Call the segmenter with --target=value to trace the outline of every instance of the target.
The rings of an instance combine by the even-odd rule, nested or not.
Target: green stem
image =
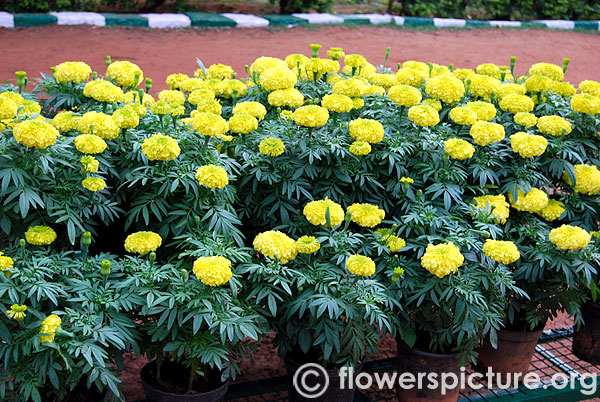
[[[192,360],[192,364],[190,368],[190,370],[188,382],[188,393],[191,392],[192,387],[196,370],[198,368],[199,364],[197,359],[195,358],[193,359]]]

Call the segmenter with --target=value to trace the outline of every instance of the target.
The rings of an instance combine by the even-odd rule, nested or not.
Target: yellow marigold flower
[[[353,109],[361,109],[364,105],[365,103],[363,98],[362,97],[358,97],[356,98],[351,98],[353,103]]]
[[[364,94],[366,96],[382,96],[386,93],[384,88],[380,86],[374,85],[368,85]]]
[[[511,146],[514,152],[519,154],[521,157],[526,158],[538,156],[542,155],[545,151],[548,143],[547,139],[543,136],[530,134],[523,132],[518,132],[510,136]]]
[[[385,216],[385,211],[377,206],[372,204],[364,203],[355,203],[348,207],[348,210],[351,214],[352,221],[358,224],[359,226],[372,228],[380,224]]]
[[[580,92],[590,94],[597,97],[600,97],[600,82],[589,80],[585,80],[580,83],[578,87]]]
[[[125,107],[118,109],[113,113],[112,117],[116,121],[120,128],[125,129],[134,128],[138,126],[140,117],[135,108],[127,105]]]
[[[474,101],[472,102],[468,102],[466,106],[468,108],[475,112],[478,120],[487,121],[492,120],[496,116],[497,112],[496,107],[492,104],[488,102],[480,101]]]
[[[71,111],[65,111],[57,114],[52,120],[51,124],[61,133],[67,132],[73,130],[77,127],[78,122],[78,118],[75,117]]]
[[[4,92],[0,92],[0,100],[6,99],[10,100],[16,104],[20,104],[24,100],[23,96],[16,92],[10,91],[6,91]]]
[[[564,224],[557,228],[550,230],[549,238],[552,243],[560,249],[565,250],[579,250],[585,248],[589,243],[591,239],[591,235],[585,230],[579,227]]]
[[[92,111],[84,114],[79,120],[77,130],[84,134],[94,134],[106,140],[111,140],[118,137],[120,130],[119,125],[112,116],[97,112]]]
[[[485,146],[497,142],[502,141],[505,137],[505,129],[501,124],[490,122],[481,121],[477,121],[474,125],[471,126],[470,133],[476,144],[480,146]]]
[[[89,173],[96,173],[99,167],[99,162],[96,158],[92,156],[86,155],[81,158],[80,161],[84,170]]]
[[[524,85],[529,93],[536,93],[545,92],[551,90],[553,86],[554,81],[550,78],[546,76],[540,75],[534,75],[527,78]]]
[[[54,342],[55,335],[57,330],[61,326],[62,322],[61,318],[57,314],[52,314],[44,319],[41,325],[39,332],[41,334],[45,334],[45,336],[40,336],[40,343],[50,342]]]
[[[573,95],[577,92],[576,91],[575,87],[569,83],[565,82],[560,82],[554,81],[551,90],[559,95],[564,97],[568,97]]]
[[[256,251],[273,260],[276,260],[283,264],[285,264],[294,259],[295,259],[298,253],[297,243],[283,232],[279,231],[272,231],[274,230],[260,233],[256,236],[253,242],[253,246]]]
[[[474,200],[476,203],[475,208],[485,212],[485,213],[491,215],[495,219],[496,223],[505,224],[509,216],[510,211],[509,204],[506,200],[504,195],[485,195],[483,196],[475,197]]]
[[[475,123],[478,119],[477,114],[474,110],[465,106],[459,106],[452,109],[449,114],[452,121],[457,124],[462,125],[471,125]]]
[[[200,185],[205,186],[212,189],[219,188],[223,188],[229,183],[229,179],[227,173],[225,169],[219,166],[211,165],[205,165],[199,168],[198,168],[195,176],[198,181]]]
[[[234,114],[228,121],[228,125],[231,132],[241,134],[247,134],[257,129],[258,127],[258,120],[254,117],[249,115],[241,114]]]
[[[204,80],[205,87],[208,89],[213,91],[217,95],[223,95],[225,90],[224,81],[222,81],[214,79],[209,79],[205,81]]]
[[[513,94],[509,94],[504,96],[500,102],[499,105],[502,110],[512,112],[510,113],[526,112],[530,112],[534,109],[534,104],[533,100],[529,97],[525,95]]]
[[[534,114],[523,112],[517,112],[513,117],[514,121],[518,124],[525,127],[533,127],[537,125],[538,119]]]
[[[124,94],[121,88],[108,81],[102,80],[95,80],[87,83],[85,87],[83,92],[84,96],[92,98],[97,101],[102,102],[112,103],[116,102],[120,102],[124,100]]]
[[[283,120],[291,120],[293,112],[290,110],[282,110],[280,114],[279,118]]]
[[[463,82],[457,78],[451,75],[440,75],[428,80],[425,87],[425,92],[430,96],[441,100],[446,103],[454,103],[459,101],[465,95],[465,88]]]
[[[269,156],[276,157],[284,153],[285,147],[284,143],[280,139],[272,137],[268,137],[264,139],[259,143],[259,150],[261,154]]]
[[[477,74],[480,74],[492,77],[498,79],[502,78],[501,77],[501,69],[496,65],[492,63],[484,63],[486,64],[481,64],[477,66],[475,70],[476,70]]]
[[[264,118],[267,112],[265,106],[258,102],[241,102],[236,104],[232,111],[233,114],[243,114],[250,115],[256,118],[260,121]]]
[[[106,149],[107,145],[103,139],[96,135],[87,134],[83,134],[76,137],[74,141],[75,146],[78,151],[86,154],[95,154],[102,153]]]
[[[430,244],[427,246],[426,251],[421,258],[421,265],[430,272],[439,278],[443,278],[452,273],[457,271],[464,261],[464,257],[461,253],[459,248],[451,242],[436,245]]]
[[[327,51],[327,56],[333,59],[333,60],[337,60],[344,57],[346,55],[345,54],[342,48],[336,47],[331,47],[330,50]]]
[[[259,84],[264,89],[267,91],[271,91],[284,89],[293,88],[297,81],[297,74],[292,71],[287,67],[285,68],[273,68],[264,70],[260,75]]]
[[[209,89],[206,83],[203,79],[199,78],[189,78],[180,83],[180,88],[181,90],[187,92],[192,92],[199,89]]]
[[[474,71],[471,69],[462,68],[458,68],[453,71],[452,74],[457,78],[464,82],[466,81],[469,76],[474,74]]]
[[[223,256],[212,256],[210,257],[201,257],[196,260],[193,265],[193,271],[196,276],[203,284],[213,287],[224,285],[232,278],[231,261]]]
[[[47,226],[41,226],[37,226],[31,227],[25,232],[25,236],[26,240],[29,244],[36,245],[48,245],[55,241],[57,237],[56,232],[51,228]]]
[[[6,120],[14,118],[17,114],[18,108],[18,104],[11,99],[7,98],[0,98],[0,120]]]
[[[200,112],[193,115],[192,122],[192,127],[202,135],[213,137],[218,137],[223,135],[227,132],[229,128],[226,120],[220,116],[212,113]]]
[[[14,262],[12,258],[7,256],[5,256],[3,252],[0,252],[0,271],[9,270],[13,268]]]
[[[21,116],[29,116],[42,113],[41,112],[41,107],[36,101],[30,100],[25,100],[18,104],[18,110],[17,114]]]
[[[81,62],[63,62],[53,68],[53,75],[57,83],[78,83],[83,82],[88,80],[90,75],[92,71],[91,67],[85,63]]]
[[[399,182],[407,184],[411,184],[415,182],[414,181],[412,178],[408,177],[401,177],[401,179],[399,179]]]
[[[189,96],[188,97],[188,102],[193,105],[197,105],[201,102],[208,100],[211,100],[215,99],[215,93],[209,89],[205,89],[201,88],[202,89],[197,89],[191,92]]]
[[[468,142],[464,140],[456,138],[452,138],[445,141],[444,146],[444,150],[451,158],[459,160],[463,160],[471,158],[475,152],[475,148]]]
[[[308,61],[310,59],[306,56],[302,54],[291,54],[287,56],[286,55],[285,61],[287,65],[287,67],[291,69],[295,69],[298,65],[301,67],[305,65]]]
[[[442,107],[440,100],[433,98],[429,98],[424,100],[420,103],[433,107],[437,112],[441,111]]]
[[[574,111],[587,114],[596,114],[600,113],[600,98],[592,95],[583,93],[584,94],[577,94],[572,96],[571,101],[571,107]]]
[[[42,120],[34,119],[36,120],[26,120],[15,125],[13,129],[13,136],[17,142],[23,145],[40,149],[44,149],[54,144],[59,135],[59,133],[54,126]]]
[[[415,87],[420,87],[429,77],[427,72],[416,69],[408,68],[402,68],[395,74],[396,82],[401,85],[409,85]]]
[[[12,319],[16,321],[21,322],[26,318],[26,315],[25,310],[26,312],[28,306],[24,305],[13,304],[10,309],[6,311],[7,315]]]
[[[564,73],[562,67],[557,65],[541,62],[543,63],[537,63],[531,66],[529,70],[529,76],[540,75],[545,76],[555,81],[562,81],[564,78]]]
[[[537,127],[541,133],[556,136],[564,135],[568,135],[572,131],[572,127],[570,122],[559,116],[552,115],[550,116],[543,116],[538,119],[537,123]]]
[[[299,253],[306,254],[310,254],[314,253],[320,249],[320,244],[317,238],[313,236],[304,235],[299,238],[296,242],[297,249]]]
[[[275,90],[268,95],[268,103],[272,106],[278,107],[282,107],[297,108],[303,105],[304,101],[304,97],[300,91],[294,88],[289,88],[287,89]]]
[[[181,150],[176,140],[169,136],[158,133],[154,133],[151,137],[145,139],[142,145],[142,151],[149,160],[161,160],[163,161],[172,160],[179,156]]]
[[[329,118],[329,112],[324,108],[320,106],[316,105],[306,105],[308,106],[303,106],[295,110],[292,115],[292,118],[298,125],[308,127],[320,127],[326,124]]]
[[[281,59],[270,57],[260,57],[254,61],[251,65],[249,69],[251,77],[255,71],[260,75],[264,71],[268,69],[275,68],[287,68],[287,63]]]
[[[342,80],[335,83],[332,88],[332,94],[345,95],[352,98],[360,97],[366,93],[368,87],[362,79],[358,78],[349,78],[351,79]]]
[[[374,73],[369,76],[368,79],[371,84],[377,85],[382,87],[386,89],[388,89],[396,84],[396,79],[395,75],[391,74],[384,74]]]
[[[370,276],[374,274],[376,269],[375,262],[370,258],[366,256],[356,254],[348,257],[346,261],[346,267],[350,273],[359,276]]]
[[[171,103],[182,105],[185,103],[186,98],[184,93],[180,91],[176,90],[163,90],[158,93],[158,99],[161,100],[165,100]]]
[[[526,95],[526,89],[523,85],[511,83],[504,83],[496,93],[496,97],[501,100],[502,99],[506,96],[510,94]]]
[[[483,251],[486,256],[499,263],[506,265],[512,264],[513,263],[520,258],[520,254],[515,244],[511,241],[501,241],[497,240],[487,239],[483,247]]]
[[[154,232],[150,231],[141,231],[129,234],[124,243],[124,247],[127,252],[133,253],[137,253],[141,255],[145,255],[151,252],[155,252],[162,244],[162,239],[160,235]]]
[[[238,97],[243,96],[247,94],[247,87],[245,83],[241,81],[236,79],[226,80],[222,82],[222,95],[230,100],[233,96],[234,92],[236,92]]]
[[[411,61],[406,61],[402,63],[402,69],[406,68],[419,70],[426,73],[429,73],[429,65],[423,62],[410,60]]]
[[[185,110],[183,106],[176,103],[172,103],[166,100],[160,100],[150,106],[150,110],[154,113],[160,115],[165,115],[170,114],[173,116],[178,116],[184,114]]]
[[[118,82],[121,86],[130,88],[136,87],[144,81],[143,71],[135,64],[128,61],[117,61],[110,64],[107,69],[106,76]]]
[[[96,177],[86,177],[82,182],[82,186],[86,189],[90,191],[95,192],[103,190],[106,188],[106,183],[104,179]]]
[[[351,98],[345,95],[328,94],[323,97],[321,102],[321,106],[332,112],[340,113],[349,112],[353,107],[353,103]]]
[[[375,231],[375,237],[383,244],[387,247],[393,252],[397,252],[406,246],[406,241],[399,237],[394,234],[391,229],[387,228],[380,228]]]
[[[419,104],[409,108],[408,112],[408,116],[410,120],[414,123],[419,126],[426,127],[433,126],[439,123],[440,119],[439,114],[434,108],[428,105],[424,104]]]
[[[351,137],[358,141],[362,141],[373,144],[381,142],[384,136],[384,129],[382,124],[376,120],[359,118],[351,121],[349,125],[349,133]]]
[[[517,200],[514,200],[512,190],[509,194],[509,200],[512,207],[520,211],[524,211],[533,213],[537,213],[543,209],[548,205],[549,200],[547,194],[539,189],[535,188],[531,188],[531,189],[526,195],[522,190],[518,190]]]
[[[536,213],[547,221],[550,222],[557,220],[563,213],[566,210],[563,203],[557,200],[550,199],[547,206],[541,210]]]
[[[356,54],[349,54],[344,57],[344,64],[350,67],[358,68],[367,66],[368,62],[367,61],[362,55]]]
[[[590,195],[596,195],[600,190],[600,172],[595,165],[578,164],[574,165],[576,181],[575,190],[583,194]],[[565,171],[563,178],[568,185],[572,186],[574,185]]]
[[[477,74],[471,74],[468,78],[471,82],[470,89],[471,93],[478,97],[486,99],[490,99],[492,93],[498,92],[502,86],[502,84],[499,80],[485,75]]]
[[[304,207],[303,212],[304,215],[309,222],[314,225],[320,225],[327,226],[326,212],[329,208],[329,215],[331,227],[339,226],[344,221],[345,215],[344,211],[340,205],[330,200],[327,197],[323,200],[311,201]]]
[[[199,100],[196,104],[197,108],[197,112],[211,113],[217,115],[221,115],[222,111],[222,106],[219,100],[215,99],[205,99]],[[192,111],[191,117],[193,118],[196,111]]]
[[[176,89],[180,89],[181,86],[183,82],[189,78],[186,74],[170,74],[166,79],[166,83],[169,87],[169,88],[173,90]]]
[[[370,144],[368,142],[362,141],[355,141],[350,145],[349,150],[351,153],[357,156],[362,156],[366,155],[370,153],[372,149]]]
[[[422,98],[421,91],[414,87],[406,85],[395,85],[390,88],[388,92],[388,97],[395,103],[401,106],[408,107],[413,106],[421,102]]]
[[[206,78],[211,79],[224,80],[231,79],[234,73],[234,69],[229,65],[217,64],[212,64],[207,70],[207,74]]]

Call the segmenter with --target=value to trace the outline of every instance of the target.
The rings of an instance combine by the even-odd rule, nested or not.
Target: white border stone
[[[342,17],[345,19],[368,19],[372,25],[386,24],[390,24],[393,20],[391,15],[387,14],[339,14],[336,16]]]
[[[502,28],[507,27],[519,27],[523,24],[519,21],[507,21],[491,20],[489,22],[491,26],[500,27]]]
[[[548,28],[557,29],[564,29],[571,30],[575,28],[575,23],[574,21],[562,20],[536,20],[538,21],[533,21],[533,22],[545,24]]]
[[[393,16],[393,20],[396,25],[404,25],[405,19],[404,17],[398,16]]]
[[[344,22],[343,18],[331,14],[325,13],[294,13],[293,16],[304,19],[309,21],[310,24],[340,24]]]
[[[7,12],[0,11],[0,27],[9,28],[14,28],[14,19],[13,15]]]
[[[443,28],[452,27],[461,28],[466,26],[466,22],[464,19],[442,18],[433,18],[434,24],[435,27],[439,27]]]
[[[86,25],[105,26],[105,17],[99,13],[89,12],[50,12],[49,14],[56,17],[58,25]]]
[[[269,25],[269,20],[256,16],[247,14],[229,13],[222,13],[221,15],[232,20],[236,22],[237,27],[264,27]]]
[[[151,28],[182,28],[191,26],[191,20],[188,16],[183,14],[167,13],[150,13],[146,14],[139,14],[143,17],[148,18],[148,26]]]

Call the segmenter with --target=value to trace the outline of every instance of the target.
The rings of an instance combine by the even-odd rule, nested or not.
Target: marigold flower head
[[[465,95],[465,88],[463,82],[459,79],[451,75],[439,75],[428,80],[425,87],[425,92],[430,96],[441,100],[446,103],[454,103],[459,101]]]
[[[51,124],[61,133],[67,132],[73,130],[77,127],[78,121],[78,117],[75,117],[71,111],[64,111],[57,114],[52,120]]]
[[[314,225],[320,225],[327,226],[326,212],[329,211],[329,221],[332,228],[339,225],[344,221],[345,215],[343,208],[338,204],[330,200],[327,197],[323,200],[312,201],[305,205],[303,212],[304,215],[309,222]]]
[[[28,243],[34,245],[48,245],[52,243],[56,240],[57,236],[56,232],[52,228],[45,226],[37,225],[39,226],[30,227],[25,233],[25,238]]]
[[[151,137],[145,139],[142,145],[142,151],[149,160],[160,160],[165,161],[174,159],[180,154],[181,150],[176,140],[169,136],[158,133],[154,133]]]
[[[518,190],[517,200],[514,200],[512,190],[509,194],[509,200],[512,207],[520,211],[524,211],[534,213],[538,212],[545,208],[548,204],[548,198],[547,194],[539,189],[535,188],[531,188],[531,189],[526,195],[522,190]]]
[[[367,66],[368,63],[364,56],[357,54],[349,54],[344,57],[344,64],[348,66],[356,68],[363,67]]]
[[[497,240],[487,239],[483,247],[483,251],[486,256],[497,262],[507,265],[512,264],[520,258],[520,253],[517,248],[515,244],[511,241],[501,241]]]
[[[534,104],[533,100],[529,97],[525,95],[513,94],[509,94],[504,96],[500,102],[499,105],[502,110],[507,111],[513,113],[526,112],[530,112],[534,109]]]
[[[567,135],[572,132],[572,127],[570,122],[559,116],[553,115],[549,116],[543,116],[538,119],[537,123],[537,127],[540,132],[544,134],[548,134],[554,136]]]
[[[419,126],[426,127],[434,126],[440,122],[439,114],[434,108],[426,104],[419,104],[409,108],[408,112],[408,116],[410,120],[414,123]]]
[[[232,278],[231,261],[223,256],[212,256],[210,257],[201,257],[196,260],[193,265],[193,271],[197,278],[204,284],[213,287],[220,286],[228,282]]]
[[[470,88],[471,93],[476,96],[485,99],[490,99],[492,93],[498,92],[502,86],[502,83],[498,79],[484,75],[480,74],[471,74],[467,79],[471,81]]]
[[[106,188],[106,183],[104,179],[97,177],[86,177],[82,182],[82,186],[86,189],[90,191],[95,192],[103,190]]]
[[[110,64],[107,68],[106,76],[118,82],[121,86],[131,88],[136,87],[144,81],[143,71],[135,64],[128,61],[117,61]]]
[[[247,134],[257,129],[258,127],[258,120],[254,117],[250,115],[240,114],[234,114],[228,121],[228,125],[231,132],[239,134]]]
[[[231,79],[235,71],[231,66],[222,64],[213,64],[207,69],[207,73],[206,78],[209,79],[226,80]]]
[[[253,246],[256,251],[273,260],[276,260],[283,264],[285,264],[294,259],[295,259],[298,253],[297,243],[283,232],[273,230],[260,233],[256,236],[253,242]]]
[[[422,99],[422,95],[421,91],[414,87],[407,85],[395,85],[390,88],[388,92],[388,97],[395,103],[401,106],[410,107],[420,103]]]
[[[260,57],[254,61],[251,65],[249,69],[250,75],[253,75],[254,72],[258,73],[259,76],[264,71],[268,69],[275,68],[287,68],[287,63],[281,59],[270,57]]]
[[[475,197],[474,200],[476,203],[475,208],[485,212],[495,219],[496,223],[505,224],[509,216],[510,210],[510,206],[506,199],[504,195],[485,195],[483,196]]]
[[[20,116],[30,116],[41,113],[41,105],[35,101],[26,99],[21,102],[21,103],[16,106],[18,106],[18,110],[17,114]]]
[[[514,152],[525,158],[533,157],[542,155],[546,149],[548,141],[544,136],[530,134],[523,132],[518,132],[510,136],[510,140],[511,146]]]
[[[372,204],[364,203],[355,203],[350,205],[347,210],[351,213],[352,221],[358,224],[359,226],[372,228],[380,224],[385,216],[385,211],[377,206]]]
[[[7,315],[12,319],[16,321],[21,322],[26,318],[26,315],[25,310],[26,312],[28,306],[24,305],[13,304],[10,309],[6,311]]]
[[[205,186],[212,189],[220,188],[224,188],[229,183],[229,179],[227,173],[225,169],[219,166],[211,165],[205,165],[197,169],[195,177],[199,182],[200,185]]]
[[[222,81],[222,91],[221,95],[229,99],[233,98],[235,92],[237,97],[243,96],[247,94],[247,87],[245,83],[240,80],[234,79]]]
[[[399,182],[407,184],[411,184],[414,183],[414,179],[413,179],[409,177],[401,177],[399,180]]]
[[[571,107],[574,111],[587,114],[596,114],[600,113],[600,98],[589,94],[584,93],[582,94],[577,94],[572,96],[571,101]]]
[[[171,103],[182,105],[185,103],[186,98],[184,93],[180,91],[176,90],[163,90],[158,93],[158,99],[161,100],[165,100]]]
[[[85,87],[83,92],[84,96],[89,97],[99,102],[104,102],[109,103],[120,102],[124,100],[124,94],[121,88],[108,81],[102,80],[95,80],[87,83]]]
[[[568,97],[573,95],[577,92],[576,91],[575,87],[569,83],[565,82],[560,82],[554,81],[551,90],[559,95],[564,97]]]
[[[292,118],[298,125],[308,127],[320,127],[326,124],[329,118],[329,112],[324,108],[320,106],[316,105],[306,105],[308,106],[303,106],[295,110],[292,115]]]
[[[382,243],[386,246],[393,252],[398,252],[406,246],[406,241],[398,236],[396,236],[392,230],[388,228],[380,228],[375,231],[375,237]]]
[[[13,265],[14,265],[14,261],[11,257],[5,256],[3,252],[0,252],[0,271],[8,270],[12,269]]]
[[[554,64],[541,62],[543,63],[537,63],[531,66],[529,70],[529,76],[540,75],[545,76],[555,81],[562,81],[564,78],[564,73],[562,67]]]
[[[267,111],[264,105],[259,102],[249,101],[241,102],[236,104],[232,111],[233,114],[243,114],[250,115],[256,118],[260,121],[265,117]]]
[[[434,245],[429,243],[424,254],[421,258],[421,265],[430,272],[439,278],[443,278],[452,273],[457,271],[464,261],[464,257],[461,253],[459,248],[451,242]]]
[[[172,90],[181,88],[182,83],[190,77],[185,74],[181,74],[177,73],[179,74],[172,74],[168,75],[166,79],[166,83],[169,87]]]
[[[327,51],[327,56],[333,59],[333,60],[337,60],[344,57],[346,55],[345,54],[342,48],[336,47],[331,47],[330,50]]]
[[[563,213],[566,209],[564,207],[564,203],[557,200],[550,199],[547,206],[536,213],[549,222],[557,220]]]
[[[487,121],[491,120],[495,117],[497,113],[497,109],[492,103],[484,101],[474,101],[472,102],[468,102],[466,106],[468,108],[475,112],[478,120]]]
[[[162,244],[162,239],[160,235],[154,232],[150,231],[139,231],[128,235],[124,243],[124,247],[127,252],[140,254],[141,255],[145,255],[151,252],[155,252]]]
[[[370,276],[374,274],[376,269],[375,262],[370,258],[366,256],[356,254],[348,257],[346,261],[346,267],[350,273],[359,276]]]
[[[475,73],[472,69],[460,68],[456,68],[452,73],[454,76],[464,82],[468,79],[467,78]]]
[[[486,146],[493,143],[501,141],[505,138],[505,131],[504,127],[500,124],[491,122],[482,121],[478,121],[471,126],[470,133],[471,136],[477,145],[482,146]]]
[[[199,89],[209,89],[208,86],[204,80],[200,78],[189,78],[180,83],[180,90],[191,93],[192,92]]]
[[[523,85],[511,83],[504,83],[496,93],[496,97],[501,100],[502,99],[506,96],[510,94],[526,95],[526,89]]]
[[[579,84],[578,88],[581,93],[585,93],[590,94],[597,97],[600,97],[600,82],[589,80],[584,80]]]
[[[196,130],[202,135],[213,137],[217,137],[221,136],[227,132],[229,128],[226,120],[220,116],[212,113],[202,112],[197,112],[192,118],[192,127]]]
[[[386,92],[384,88],[380,86],[376,85],[368,85],[365,92],[364,96],[381,96],[385,95]]]
[[[383,88],[388,89],[396,84],[396,79],[395,75],[391,74],[384,74],[374,73],[369,76],[368,79],[371,84],[383,87]]]
[[[197,89],[190,93],[188,97],[188,102],[193,105],[197,105],[202,102],[205,101],[210,100],[214,100],[216,95],[214,94],[216,93],[211,90],[207,89],[204,89],[200,88],[202,89]]]
[[[574,165],[576,184],[574,189],[579,192],[590,196],[598,194],[600,191],[600,172],[595,165],[578,164]],[[563,178],[567,184],[573,187],[573,184],[569,177],[565,171]]]
[[[339,81],[334,84],[332,88],[332,94],[345,95],[352,98],[360,97],[366,93],[368,85],[361,79],[357,77]]]
[[[370,153],[372,149],[370,144],[368,142],[362,141],[355,141],[349,146],[349,151],[353,154],[357,156],[362,156],[366,155]]]
[[[579,250],[585,248],[589,243],[591,239],[591,235],[585,230],[579,227],[564,224],[559,227],[551,230],[549,236],[550,241],[558,248],[564,250]]]
[[[409,85],[415,87],[420,87],[429,77],[428,72],[416,69],[408,68],[402,68],[395,74],[396,82],[401,85]]]
[[[429,68],[428,64],[425,63],[420,61],[409,60],[402,63],[402,69],[406,68],[419,70],[426,73],[429,73]]]
[[[112,116],[98,112],[92,111],[86,113],[79,119],[77,129],[84,134],[93,134],[107,140],[111,140],[118,137],[120,130],[119,125]]]
[[[86,155],[81,158],[80,161],[84,170],[89,173],[96,173],[99,167],[99,161],[95,158],[92,156]]]
[[[259,143],[259,151],[261,154],[273,157],[276,157],[284,153],[285,147],[284,143],[280,139],[272,137],[268,137],[264,139]]]
[[[452,138],[445,141],[444,146],[444,150],[451,158],[459,160],[463,160],[471,158],[475,152],[475,148],[471,144],[465,140],[456,138]]]
[[[120,128],[125,129],[134,128],[138,126],[140,117],[138,113],[136,108],[126,105],[125,107],[118,109],[113,113],[112,117],[116,121]]]
[[[267,91],[271,91],[284,89],[293,88],[297,81],[297,74],[288,68],[286,67],[284,68],[273,68],[264,70],[260,75],[259,84],[264,89]]]
[[[478,119],[477,114],[474,110],[465,106],[459,106],[451,109],[449,114],[452,121],[457,124],[462,125],[471,125],[475,123]]]
[[[40,343],[50,342],[54,342],[55,335],[57,330],[61,326],[62,322],[61,318],[57,314],[53,314],[46,317],[43,321],[40,328],[39,333],[45,335],[40,337]]]
[[[17,114],[18,110],[18,103],[11,99],[5,97],[0,99],[0,120],[6,120],[14,118]],[[1,94],[5,94],[5,92]]]
[[[529,93],[537,93],[546,92],[552,89],[554,81],[550,78],[546,76],[542,75],[533,75],[526,79],[524,84],[526,88]]]
[[[298,90],[294,88],[290,88],[286,89],[275,90],[268,95],[268,101],[269,105],[277,107],[282,107],[297,108],[303,105],[304,101],[304,97],[302,93]]]
[[[167,100],[160,100],[150,105],[150,111],[158,115],[167,115],[169,114],[173,116],[178,116],[184,114],[185,108],[181,105],[176,103],[172,103]]]
[[[495,64],[491,63],[485,63],[478,65],[475,69],[478,75],[479,74],[480,74],[492,77],[500,80],[502,71],[501,71],[500,67]]]
[[[40,149],[44,149],[54,144],[60,134],[56,128],[42,119],[36,119],[34,120],[25,120],[15,125],[13,129],[13,135],[16,141],[23,145]]]
[[[95,154],[102,153],[106,149],[107,145],[105,141],[97,135],[87,134],[81,134],[75,138],[74,143],[78,151],[87,154]]]
[[[295,69],[298,65],[301,67],[305,65],[308,62],[309,58],[303,54],[291,54],[287,56],[284,58],[288,68],[293,69]]]
[[[522,112],[518,112],[513,116],[514,122],[524,127],[533,127],[537,125],[538,119],[534,114],[530,113]]]
[[[353,103],[351,98],[345,95],[330,94],[323,96],[321,103],[322,106],[331,112],[341,113],[348,112],[353,109]]]
[[[313,236],[304,235],[299,238],[296,242],[297,249],[299,253],[306,254],[310,254],[314,253],[320,249],[320,244],[317,238]]]
[[[64,62],[59,64],[53,68],[53,75],[57,83],[78,83],[83,82],[88,80],[92,70],[90,66],[83,62]]]
[[[384,130],[383,125],[379,122],[373,119],[369,119],[357,118],[359,119],[352,120],[349,125],[349,133],[351,137],[358,141],[362,141],[373,144],[378,143],[382,141],[384,136]]]

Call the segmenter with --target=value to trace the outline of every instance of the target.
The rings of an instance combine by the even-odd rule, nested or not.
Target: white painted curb
[[[489,22],[491,26],[502,27],[520,27],[522,22],[518,21],[505,21],[491,20]]]
[[[533,22],[541,23],[545,24],[548,28],[559,29],[567,29],[571,30],[575,28],[575,22],[573,21],[561,20],[538,20]]]
[[[466,26],[466,20],[462,19],[442,18],[433,18],[435,28],[436,27],[454,27],[461,28]]]
[[[105,20],[104,16],[98,13],[90,12],[51,12],[48,14],[55,16],[57,19],[57,25],[84,25],[105,26]]]
[[[237,27],[262,27],[269,26],[269,20],[257,16],[245,14],[231,13],[222,13],[221,15],[227,18],[231,19],[235,21]]]
[[[0,11],[0,27],[10,28],[14,28],[14,19],[13,15],[6,12]]]
[[[304,19],[309,21],[310,24],[340,24],[344,22],[343,18],[326,13],[317,14],[309,13],[294,13],[293,16]]]
[[[180,28],[187,27],[191,26],[191,20],[188,16],[183,14],[161,13],[150,13],[148,14],[141,14],[141,16],[148,19],[148,26],[151,28]]]
[[[371,24],[375,25],[384,24],[388,24],[392,23],[392,16],[388,14],[338,14],[337,16],[341,17],[345,19],[360,19],[369,20]]]

